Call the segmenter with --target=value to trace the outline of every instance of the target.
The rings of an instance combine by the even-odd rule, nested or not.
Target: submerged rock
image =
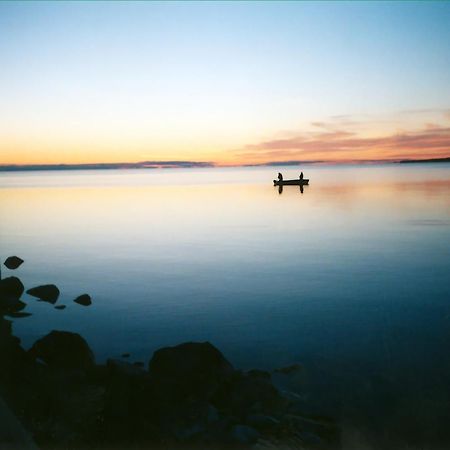
[[[259,439],[260,435],[258,431],[251,427],[244,425],[235,425],[231,431],[231,435],[234,441],[241,444],[250,444],[255,443]]]
[[[116,374],[124,376],[141,376],[147,372],[142,368],[142,367],[119,360],[115,359],[108,359],[106,364],[108,369],[112,374]]]
[[[62,310],[66,308],[66,305],[58,305],[53,307],[58,310]]]
[[[23,302],[23,301],[11,298],[2,298],[4,299],[0,299],[0,314],[6,314],[15,313],[22,310],[26,307],[26,303]]]
[[[235,372],[233,368],[218,349],[208,342],[201,343],[190,342],[171,347],[163,348],[155,352],[149,364],[149,370],[152,381],[158,388],[159,392],[163,395],[179,397],[185,397],[190,396],[206,398],[212,395],[221,383]]]
[[[0,279],[0,303],[2,299],[17,300],[22,296],[24,290],[24,286],[20,279],[16,277],[7,277],[9,278]]]
[[[10,386],[15,386],[18,382],[18,380],[22,380],[23,371],[22,367],[22,363],[26,358],[26,353],[20,345],[20,340],[12,334],[12,322],[4,318],[0,314],[0,387],[4,388],[6,385]],[[3,449],[1,439],[0,437],[0,448]]]
[[[14,312],[9,312],[5,314],[7,316],[13,318],[23,318],[31,316],[33,314],[26,312],[18,312],[12,311]]]
[[[14,270],[18,268],[18,267],[25,261],[20,258],[16,256],[10,256],[5,260],[4,265],[9,269]]]
[[[276,369],[275,370],[275,371],[273,372],[282,374],[287,375],[300,371],[302,367],[300,364],[292,364],[292,365]]]
[[[91,298],[88,294],[84,294],[79,296],[73,301],[76,303],[84,306],[88,306],[92,304]]]
[[[90,369],[95,363],[93,353],[84,339],[79,334],[63,331],[52,330],[52,332],[35,342],[29,352],[33,358],[40,358],[48,365],[53,367],[71,369]]]
[[[262,414],[250,414],[247,418],[246,423],[251,426],[259,430],[270,430],[274,429],[280,425],[280,421],[271,416]]]
[[[56,303],[60,293],[59,289],[53,284],[49,284],[47,285],[43,285],[32,288],[25,292],[30,295],[39,299],[53,304]]]
[[[214,402],[218,408],[238,417],[243,417],[247,414],[261,414],[272,415],[282,410],[286,405],[287,401],[281,395],[263,371],[251,371],[247,373],[236,372],[231,379],[222,385],[215,395]]]

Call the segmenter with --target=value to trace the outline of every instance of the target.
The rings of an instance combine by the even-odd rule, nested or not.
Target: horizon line
[[[112,163],[62,163],[40,164],[0,164],[0,172],[52,170],[88,170],[111,169],[145,169],[190,168],[214,168],[237,167],[268,167],[308,165],[322,165],[383,164],[450,162],[450,156],[439,158],[416,159],[412,158],[406,159],[388,159],[334,160],[301,160],[271,161],[260,163],[234,164],[223,164],[212,162],[181,160],[153,161],[143,161],[132,163],[128,162]]]

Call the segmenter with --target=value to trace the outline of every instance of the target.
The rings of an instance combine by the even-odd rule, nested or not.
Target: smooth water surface
[[[147,362],[155,348],[187,341],[212,341],[236,367],[269,369],[300,362],[305,370],[291,381],[291,389],[311,391],[312,403],[333,414],[379,416],[387,423],[405,412],[415,411],[414,420],[436,423],[435,417],[447,411],[450,397],[450,164],[397,164],[378,166],[306,166],[302,168],[310,183],[301,194],[299,187],[286,186],[281,194],[271,183],[280,169],[286,178],[298,178],[298,168],[250,168],[27,172],[0,174],[1,260],[14,253],[26,260],[17,272],[27,287],[54,282],[62,290],[59,303],[68,305],[63,312],[25,295],[32,317],[15,321],[14,328],[26,347],[53,328],[77,331],[88,340],[99,361],[130,351],[133,360]],[[71,300],[86,291],[93,297],[93,305],[85,309]],[[2,267],[3,277],[13,273]]]

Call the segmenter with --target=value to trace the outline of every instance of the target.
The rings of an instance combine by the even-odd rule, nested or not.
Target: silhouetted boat
[[[274,184],[274,186],[295,185],[303,186],[304,185],[308,185],[309,183],[309,179],[295,179],[293,180],[283,180],[281,181],[277,180],[273,180]]]

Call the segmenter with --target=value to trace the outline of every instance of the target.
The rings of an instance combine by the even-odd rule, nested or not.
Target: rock
[[[219,385],[233,373],[234,369],[218,349],[208,342],[201,343],[189,342],[173,347],[168,347],[157,350],[149,363],[149,370],[152,381],[162,395],[177,397],[193,397],[208,398],[215,392]]]
[[[7,277],[9,278],[0,279],[0,302],[5,299],[14,300],[18,300],[23,293],[24,287],[21,281],[16,277]]]
[[[25,289],[22,283],[18,278],[14,277],[9,277],[4,279],[0,280],[0,314],[11,312],[16,312],[21,310],[27,305],[19,299]]]
[[[10,313],[6,313],[5,315],[12,318],[23,318],[31,316],[33,314],[26,312],[8,312]]]
[[[6,393],[9,394],[9,388],[14,389],[22,380],[26,379],[29,373],[28,366],[26,363],[26,353],[20,344],[20,340],[12,334],[12,322],[0,316],[0,385],[2,389],[2,395],[4,391],[6,387]],[[0,448],[3,449],[3,442],[0,435]]]
[[[107,359],[107,367],[111,374],[119,375],[124,376],[140,376],[146,374],[146,371],[142,367],[119,360],[115,359]]]
[[[236,372],[230,380],[223,384],[217,392],[214,398],[214,404],[221,410],[223,410],[237,417],[244,417],[250,414],[265,414],[272,415],[279,411],[286,406],[287,402],[281,395],[268,378],[252,371],[253,372],[245,373]]]
[[[9,269],[14,270],[18,268],[18,267],[25,261],[20,258],[16,256],[10,256],[5,260],[4,265]]]
[[[247,373],[250,377],[261,378],[271,381],[271,376],[270,372],[258,369],[252,369],[247,372]]]
[[[30,295],[39,299],[53,304],[56,303],[60,293],[59,289],[53,284],[49,284],[47,285],[43,285],[32,288],[25,292]]]
[[[206,417],[207,423],[214,423],[218,421],[220,417],[217,408],[209,404],[208,403],[207,411],[207,415]]]
[[[0,315],[0,356],[2,359],[2,367],[6,361],[3,359],[5,354],[11,347],[16,345],[21,341],[17,338],[12,335],[12,321],[5,319]]]
[[[129,358],[130,357],[130,353],[124,353],[120,356],[123,358]]]
[[[53,307],[58,310],[62,310],[66,308],[66,305],[58,305]]]
[[[251,427],[244,425],[235,425],[231,431],[231,435],[234,441],[241,444],[250,444],[255,443],[259,439],[260,435],[258,431]]]
[[[306,444],[315,445],[313,446],[319,445],[322,443],[322,439],[314,433],[306,431],[300,431],[298,434],[299,438]]]
[[[29,352],[33,358],[40,358],[48,365],[53,367],[71,369],[90,369],[94,364],[94,357],[92,352],[85,340],[79,334],[63,331],[52,330],[52,332],[35,342]]]
[[[84,294],[79,296],[73,301],[76,303],[84,306],[88,306],[92,304],[91,298],[88,294]]]
[[[260,414],[250,414],[247,418],[246,423],[250,426],[255,428],[259,430],[270,430],[276,428],[280,423],[280,421],[268,415]]]
[[[286,375],[288,375],[299,371],[303,367],[299,364],[292,364],[292,365],[277,369],[276,368],[274,372],[279,373]]]
[[[174,431],[174,434],[177,439],[181,441],[187,441],[191,439],[204,433],[205,429],[204,425],[203,425],[199,423],[196,423],[191,425],[184,428],[180,429]]]
[[[26,307],[26,303],[23,302],[23,301],[10,298],[2,298],[4,299],[0,299],[0,314],[16,313],[17,312],[22,310]]]
[[[285,414],[283,417],[283,426],[292,430],[296,430],[296,434],[303,442],[314,445],[319,444],[319,440],[336,441],[339,435],[339,429],[334,421],[329,418],[313,416],[314,417],[289,414]]]

